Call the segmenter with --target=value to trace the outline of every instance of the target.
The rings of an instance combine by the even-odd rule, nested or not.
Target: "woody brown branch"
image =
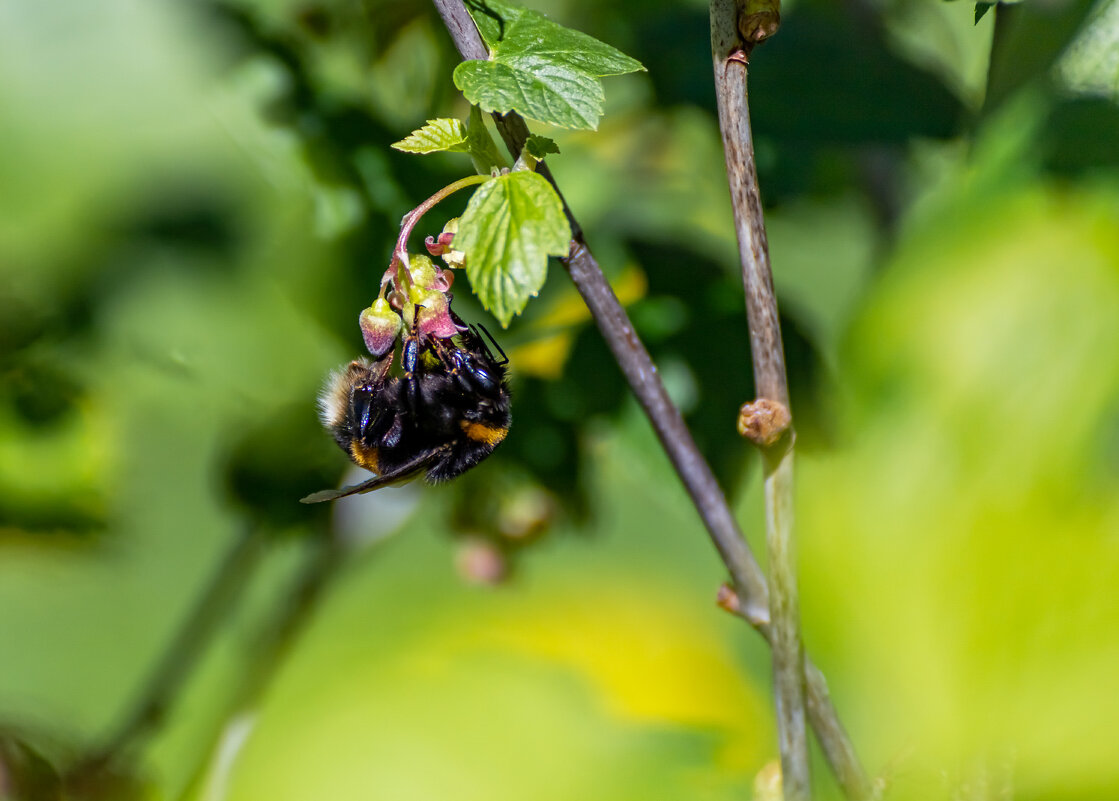
[[[572,229],[571,249],[563,263],[594,318],[637,399],[642,406],[698,512],[733,581],[736,613],[749,622],[768,642],[772,642],[768,585],[734,518],[721,491],[676,408],[665,391],[655,367],[587,245],[581,228],[544,163],[538,171],[552,183],[562,201]],[[870,798],[869,784],[827,692],[823,676],[805,657],[809,719],[833,771],[849,799]],[[461,0],[432,0],[463,59],[486,59],[489,54]],[[493,114],[496,128],[515,158],[528,136],[527,126],[517,113]],[[787,393],[775,399],[787,406]],[[783,359],[779,370],[783,383],[784,369]]]

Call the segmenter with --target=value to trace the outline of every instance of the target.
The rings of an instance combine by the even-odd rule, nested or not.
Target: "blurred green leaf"
[[[605,536],[594,536],[597,563],[588,570],[586,544],[568,536],[533,566],[533,578],[482,593],[455,580],[444,545],[433,533],[419,528],[378,554],[375,569],[352,575],[325,611],[310,648],[301,649],[269,696],[232,777],[229,800],[264,798],[287,801],[318,794],[337,798],[369,794],[409,801],[441,796],[467,801],[526,797],[551,801],[576,798],[623,800],[689,796],[715,801],[736,799],[769,750],[764,742],[771,727],[762,690],[741,673],[733,620],[710,614],[709,602],[680,606],[674,600],[681,580],[703,586],[715,556],[708,554],[675,568],[651,552],[624,567],[614,560],[678,524],[693,526],[684,509],[647,485],[611,468],[610,490],[638,515]],[[394,609],[369,631],[369,610]],[[428,590],[401,605],[400,593],[420,585]],[[631,455],[610,449],[609,464]]]
[[[539,292],[546,278],[548,256],[567,255],[571,232],[560,201],[550,184],[540,175],[526,170],[496,177],[485,183],[475,192],[460,220],[455,246],[466,253],[467,273],[475,293],[485,308],[491,311],[504,326],[523,310],[529,299]]]
[[[780,35],[772,37],[757,54],[758,63],[750,73],[751,116],[758,137],[771,138],[786,148],[795,143],[854,145],[905,142],[915,136],[950,138],[960,129],[963,109],[960,101],[937,76],[898,57],[889,45],[881,28],[869,25],[861,26],[832,7],[813,15],[792,14],[783,19]],[[802,144],[794,149],[798,157],[803,158]]]
[[[0,731],[0,798],[4,801],[63,801],[62,783],[57,768],[21,738],[7,731]]]
[[[940,766],[1011,756],[1015,796],[1046,798],[1108,798],[1119,786],[1106,732],[1119,712],[1111,632],[1119,626],[1119,603],[1110,588],[1119,577],[1115,521],[1119,519],[1119,474],[1101,456],[1098,444],[1119,413],[1119,247],[1119,194],[1113,186],[1100,192],[1025,184],[995,195],[965,182],[957,186],[953,202],[914,221],[852,332],[846,351],[847,424],[859,441],[827,457],[802,459],[799,490],[812,496],[797,508],[807,559],[802,585],[808,631],[835,618],[848,621],[834,649],[849,666],[875,664],[852,691],[874,695],[892,710],[861,735],[866,746],[887,760],[903,741],[921,742],[921,750],[899,764],[898,797],[935,797],[917,779]],[[880,601],[872,612],[859,605],[873,585]],[[986,210],[999,208],[999,225],[991,226]]]
[[[329,510],[294,502],[310,493],[336,486],[345,463],[304,404],[278,410],[278,411],[231,436],[231,445],[225,465],[227,488],[232,500],[254,520],[271,526],[274,531],[281,531],[322,520]]]
[[[1119,2],[1107,0],[1097,5],[1086,23],[1061,57],[1057,66],[1060,78],[1069,89],[1080,94],[1106,97],[1119,103]]]
[[[442,73],[439,43],[443,31],[433,28],[430,20],[421,15],[399,27],[388,24],[392,18],[415,13],[410,5],[389,3],[374,11],[369,5],[339,6],[338,10],[351,8],[355,18],[346,22],[345,28],[358,38],[353,47],[342,47],[339,42],[319,52],[303,48],[304,54],[318,57],[308,60],[316,83],[321,85],[319,92],[338,92],[341,85],[361,93],[359,97],[372,96],[377,115],[389,125],[403,127],[432,115],[431,104],[446,76]],[[381,37],[389,39],[386,47],[376,54],[377,59],[370,68],[362,39],[371,40]]]
[[[983,112],[988,115],[1021,88],[1039,79],[1046,78],[1053,66],[1085,22],[1096,0],[1056,0],[1047,3],[1027,2],[999,6],[996,12],[996,34],[992,44],[987,93]]]
[[[1042,135],[1046,166],[1062,174],[1088,177],[1115,174],[1119,169],[1119,105],[1112,100],[1100,98],[1072,98],[1053,104]]]

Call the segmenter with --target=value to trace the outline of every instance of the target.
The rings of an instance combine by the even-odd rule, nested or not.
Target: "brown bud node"
[[[727,583],[723,583],[718,590],[715,604],[724,610],[733,614],[739,614],[741,608],[739,599],[736,591]]]
[[[743,40],[749,46],[757,44],[774,35],[778,30],[780,23],[780,14],[775,10],[765,10],[745,15],[740,19],[738,27]]]
[[[761,447],[769,447],[779,440],[791,425],[791,413],[785,405],[779,402],[763,398],[743,405],[740,409],[737,425],[738,433]]]

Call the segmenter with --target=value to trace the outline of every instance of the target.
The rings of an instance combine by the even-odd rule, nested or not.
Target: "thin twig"
[[[764,627],[768,622],[768,594],[763,573],[745,541],[708,464],[700,453],[679,411],[671,401],[648,353],[583,238],[582,230],[564,200],[573,235],[569,255],[562,260],[662,443],[706,525],[714,543],[730,572],[740,597],[753,615],[755,624]],[[433,0],[464,59],[486,58],[487,51],[461,0]],[[527,126],[519,115],[512,113],[494,117],[498,129],[515,159],[528,136]],[[540,172],[555,186],[553,177],[541,166]]]
[[[742,269],[757,397],[789,406],[785,362],[754,157],[746,87],[748,53],[756,40],[743,41],[740,24],[747,16],[744,0],[711,0],[711,31],[716,93]],[[783,790],[786,801],[807,801],[811,794],[805,711],[804,657],[800,632],[793,524],[793,433],[792,429],[774,446],[763,448],[767,542],[771,576],[771,640]]]
[[[805,654],[805,675],[808,721],[816,735],[831,769],[846,797],[855,801],[866,801],[877,797],[877,791],[872,785],[862,767],[849,736],[839,720],[837,711],[831,699],[827,681],[823,674]],[[718,606],[752,623],[751,618],[740,606],[736,593],[728,586],[724,585],[718,595]]]
[[[265,622],[265,628],[259,635],[246,664],[240,669],[240,678],[228,705],[229,712],[222,718],[222,730],[215,739],[220,743],[228,726],[240,720],[247,720],[281,667],[286,663],[288,654],[298,637],[317,610],[325,592],[346,562],[346,556],[352,551],[329,531],[317,531],[312,534],[304,563],[281,594],[283,601]],[[211,754],[207,752],[178,798],[195,798],[209,767]]]
[[[700,454],[680,414],[667,395],[650,358],[584,239],[582,230],[564,200],[573,235],[570,252],[563,263],[587,305],[686,488],[735,584],[736,613],[743,617],[769,641],[772,635],[769,624],[769,596],[764,576],[744,538],[707,463]],[[822,674],[807,662],[809,719],[841,787],[850,799],[869,798],[869,784],[827,693]],[[488,52],[461,0],[432,0],[464,60],[488,58]],[[528,136],[527,126],[518,114],[494,115],[496,126],[515,158]],[[564,198],[544,164],[539,170]]]
[[[259,527],[249,522],[240,533],[190,614],[164,652],[131,712],[97,750],[82,758],[72,772],[79,773],[96,769],[122,757],[138,741],[160,725],[205,651],[206,647],[225,620],[238,595],[249,585],[248,579],[263,552]]]

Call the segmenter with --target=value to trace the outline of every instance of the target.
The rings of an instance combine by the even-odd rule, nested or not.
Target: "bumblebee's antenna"
[[[479,340],[490,359],[496,362],[500,367],[508,364],[509,360],[505,352],[486,328],[482,324],[471,325],[471,328],[480,329],[494,346],[501,356],[502,360],[499,362],[494,358],[492,353],[486,345],[484,340],[479,337]]]

